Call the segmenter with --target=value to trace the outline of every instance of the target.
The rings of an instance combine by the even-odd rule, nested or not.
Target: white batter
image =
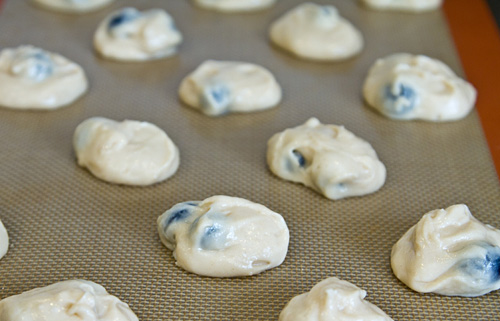
[[[38,288],[16,295],[6,298],[0,301],[0,320],[5,321],[124,321],[138,321],[137,317],[126,303],[111,295],[100,285],[89,281],[79,280],[70,280],[53,284],[42,288]]]
[[[0,221],[0,259],[7,253],[9,244],[9,239],[7,231],[3,224],[1,220]]]
[[[194,0],[197,5],[203,8],[224,12],[237,12],[254,11],[264,9],[269,7],[273,5],[277,0]]]
[[[385,183],[386,171],[385,166],[380,162],[375,151],[369,143],[363,140],[341,126],[321,124],[317,118],[311,118],[304,124],[276,134],[268,141],[267,160],[269,167],[274,174],[284,179],[301,183],[312,188],[330,199],[337,200],[345,197],[365,195],[376,191]]]
[[[73,143],[79,166],[88,168],[91,173],[101,179],[112,183],[132,185],[150,185],[165,180],[175,173],[180,163],[179,150],[163,130],[150,123],[128,120],[121,122],[99,117],[94,117],[86,120],[77,127],[74,134]]]
[[[186,270],[196,274],[214,277],[229,277],[253,275],[280,265],[284,260],[287,252],[289,240],[289,230],[282,216],[259,204],[240,198],[225,196],[214,196],[201,201],[186,202],[177,204],[160,216],[157,221],[160,238],[164,245],[172,251],[178,265]]]
[[[21,46],[16,48],[5,48],[0,53],[0,106],[18,109],[55,109],[72,103],[87,91],[88,83],[85,73],[80,66],[59,55],[31,46]]]
[[[46,8],[57,11],[72,13],[84,13],[100,9],[108,5],[115,0],[32,0],[36,3]]]
[[[219,61],[209,60],[204,62],[193,72],[182,80],[179,90],[180,99],[186,104],[210,116],[217,116],[232,112],[252,112],[271,108],[277,105],[281,101],[282,91],[280,86],[270,71],[260,66],[250,63]]]
[[[458,120],[468,115],[474,106],[476,98],[476,91],[472,85],[457,76],[450,68],[440,61],[423,55],[414,55],[403,53],[398,53],[376,61],[369,71],[364,84],[363,90],[364,98],[369,105],[387,117],[402,120],[411,120],[415,119],[438,122]]]
[[[408,230],[406,234],[393,246],[391,258],[392,269],[397,278],[414,290],[420,292],[432,292],[444,295],[457,296],[478,296],[496,290],[500,288],[500,231],[475,219],[471,214],[467,206],[461,204],[452,206],[446,209],[435,210],[425,214],[417,224]]]
[[[176,54],[178,45],[182,42],[182,36],[176,26],[172,17],[165,11],[161,9],[153,9],[141,12],[134,8],[127,7],[114,12],[106,17],[101,23],[97,29],[94,36],[94,45],[97,51],[103,56],[112,60],[129,61],[143,61],[163,58]]]
[[[364,42],[362,35],[350,22],[340,16],[335,6],[327,5],[322,6],[311,3],[304,3],[288,12],[271,25],[270,32],[270,38],[275,44],[299,57],[306,59],[319,60],[338,60],[348,58],[358,53],[362,50]]]
[[[434,10],[438,8],[442,5],[443,0],[363,0],[366,5],[372,8],[379,10],[390,10],[410,12],[422,12],[427,11]]]
[[[310,292],[304,293],[293,298],[285,307],[282,311],[279,317],[279,321],[373,321],[389,321],[393,320],[379,308],[364,299],[366,295],[365,291],[348,282],[334,277],[330,277],[315,285]]]

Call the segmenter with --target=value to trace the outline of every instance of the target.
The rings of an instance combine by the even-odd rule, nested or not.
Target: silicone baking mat
[[[403,122],[388,120],[363,104],[361,88],[367,70],[376,59],[395,52],[407,52],[432,56],[443,61],[459,74],[463,75],[446,23],[440,10],[419,15],[370,11],[355,1],[336,0],[318,2],[332,4],[365,34],[365,49],[358,57],[338,63],[318,63],[299,60],[270,45],[267,34],[270,23],[302,1],[280,1],[270,10],[246,14],[222,14],[197,8],[188,1],[143,1],[121,0],[100,11],[80,16],[61,14],[41,9],[23,0],[5,1],[0,17],[0,44],[1,48],[31,44],[59,53],[82,65],[90,80],[90,92],[73,105],[51,112],[17,111],[0,108],[0,217],[8,230],[11,244],[8,253],[0,262],[0,299],[59,281],[79,278],[96,282],[129,304],[141,320],[276,320],[282,308],[293,296],[305,292],[324,278],[335,276],[353,283],[369,292],[367,298],[396,320],[492,320],[500,313],[499,291],[475,299],[415,293],[396,279],[390,270],[390,251],[393,244],[428,211],[460,203],[467,204],[477,219],[500,228],[500,194],[498,183],[476,112],[461,121],[451,123]],[[176,267],[171,252],[162,245],[156,231],[156,218],[177,202],[201,199],[217,194],[242,197],[264,205],[283,215],[290,229],[291,239],[287,258],[281,266],[252,277],[222,279],[196,276]],[[324,123],[340,124],[370,142],[387,168],[387,181],[380,191],[367,196],[331,201],[301,185],[290,183],[273,176],[265,165],[266,141],[276,132],[301,124],[314,115]],[[77,124],[91,116],[149,121],[164,129],[181,150],[181,164],[175,176],[165,182],[148,187],[131,187],[107,184],[76,165],[71,137]],[[210,118],[184,106],[178,101],[177,88],[182,78],[206,59],[247,61],[265,66],[273,72],[283,88],[284,98],[277,108],[262,112]],[[178,55],[164,60],[142,63],[120,63],[97,58],[92,48],[92,37],[97,25],[107,14],[123,6],[135,6],[140,9],[157,7],[166,9],[174,18],[185,38]]]

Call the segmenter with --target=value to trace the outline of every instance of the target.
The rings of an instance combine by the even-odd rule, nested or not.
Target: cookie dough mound
[[[363,0],[366,5],[371,8],[379,10],[389,10],[411,12],[420,12],[434,10],[438,8],[442,5],[443,0]]]
[[[389,321],[393,320],[379,308],[364,299],[367,292],[348,282],[332,277],[322,281],[314,286],[310,292],[304,293],[293,298],[285,307],[282,311],[279,317],[279,321],[320,321],[324,320],[347,321],[357,320],[372,321]]]
[[[88,83],[85,73],[80,66],[59,55],[31,46],[21,46],[16,48],[6,48],[0,52],[0,106],[16,109],[55,109],[72,103],[87,91]]]
[[[375,151],[369,143],[363,140],[341,126],[321,124],[317,118],[311,118],[305,124],[276,134],[268,141],[267,162],[270,169],[274,174],[283,179],[301,183],[317,191],[330,199],[337,200],[345,197],[365,195],[376,191],[385,183],[386,171],[385,167],[379,160]]]
[[[236,12],[255,11],[264,9],[269,7],[273,5],[277,0],[194,0],[196,4],[200,7],[207,9],[219,11],[224,12]]]
[[[70,280],[57,283],[44,287],[31,290],[18,295],[11,296],[0,301],[0,320],[5,321],[38,321],[42,320],[61,321],[74,321],[78,320],[93,321],[138,321],[137,317],[126,303],[111,295],[100,285],[89,281],[79,280]]]
[[[190,272],[211,277],[229,277],[253,275],[280,265],[284,260],[287,252],[289,240],[289,230],[282,216],[270,210],[264,206],[244,199],[226,196],[213,196],[201,202],[197,201],[178,203],[158,218],[158,231],[162,242],[168,249],[172,250],[178,266]]]
[[[115,0],[32,0],[37,4],[45,8],[57,11],[71,13],[84,13],[97,10],[108,5]]]
[[[178,45],[182,42],[182,36],[176,27],[172,18],[168,13],[161,9],[154,9],[141,12],[134,8],[127,7],[112,13],[103,20],[97,29],[94,36],[94,45],[97,51],[103,56],[112,60],[129,61],[143,61],[163,58],[176,54]]]
[[[94,175],[101,179],[112,183],[132,185],[150,185],[165,180],[175,173],[180,163],[179,150],[163,130],[150,123],[128,120],[121,122],[99,117],[94,117],[84,121],[75,129],[73,143],[79,166],[86,167]]]
[[[391,257],[391,265],[395,276],[412,289],[418,292],[431,292],[444,295],[469,297],[482,295],[500,288],[500,231],[475,219],[466,205],[461,204],[452,206],[446,209],[435,210],[425,214],[419,222],[411,228],[407,232],[393,247]]]
[[[9,240],[7,231],[4,226],[1,220],[0,221],[0,259],[7,253],[9,244]]]
[[[363,90],[364,98],[369,105],[387,117],[400,120],[411,120],[415,119],[438,122],[458,120],[468,115],[474,106],[476,98],[476,91],[472,85],[457,76],[450,68],[440,61],[426,56],[398,53],[376,61],[369,71],[364,84]]]
[[[321,60],[339,60],[348,58],[358,53],[362,50],[364,41],[362,35],[351,23],[340,16],[336,8],[330,5],[321,6],[311,3],[304,3],[293,9],[271,25],[270,32],[270,38],[276,45],[304,59]]]
[[[179,90],[179,95],[181,100],[189,106],[199,110],[205,114],[211,116],[217,116],[231,112],[249,112],[267,109],[275,106],[280,102],[282,95],[281,88],[272,74],[266,69],[260,66],[248,63],[219,61],[208,60],[203,63],[193,72],[182,80]]]

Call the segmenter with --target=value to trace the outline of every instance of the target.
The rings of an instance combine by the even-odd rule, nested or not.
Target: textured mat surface
[[[459,122],[440,124],[392,121],[381,116],[364,105],[361,95],[361,87],[367,70],[376,58],[400,51],[428,55],[442,60],[458,73],[462,73],[445,21],[440,11],[417,15],[373,12],[362,7],[355,1],[329,0],[364,33],[367,47],[359,57],[340,63],[315,63],[298,60],[268,44],[267,31],[270,23],[301,1],[282,0],[273,8],[258,13],[229,15],[197,9],[188,1],[142,1],[122,0],[98,12],[81,16],[64,15],[40,9],[23,0],[5,1],[0,17],[0,48],[32,44],[61,54],[83,65],[91,82],[89,93],[73,105],[54,112],[29,112],[0,109],[0,218],[8,230],[11,242],[9,252],[0,262],[0,298],[66,279],[82,278],[102,284],[111,293],[126,301],[142,320],[276,320],[283,306],[294,296],[307,290],[326,277],[337,276],[368,291],[367,299],[384,310],[395,320],[487,320],[500,313],[499,291],[477,298],[459,298],[415,293],[392,276],[389,259],[391,246],[427,211],[459,203],[466,203],[479,220],[500,228],[500,189],[476,113]],[[287,258],[281,266],[253,277],[225,279],[199,277],[177,268],[171,253],[160,242],[156,230],[156,218],[175,203],[190,200],[200,200],[216,194],[238,196],[260,203],[283,215],[290,229],[291,241]],[[281,180],[270,173],[265,162],[266,142],[275,132],[301,124],[314,115],[323,122],[342,125],[372,144],[388,171],[387,182],[381,190],[369,196],[331,201],[303,186]],[[76,164],[71,142],[74,129],[82,121],[91,116],[150,121],[164,129],[181,150],[181,165],[176,175],[161,184],[143,188],[112,185],[99,180]],[[264,112],[210,118],[182,105],[175,94],[181,79],[206,59],[237,60],[260,64],[271,70],[283,87],[284,99],[277,108]],[[160,7],[172,14],[185,38],[177,56],[159,61],[135,64],[106,61],[96,56],[92,48],[92,35],[98,23],[111,11],[125,5],[133,5],[141,9]]]

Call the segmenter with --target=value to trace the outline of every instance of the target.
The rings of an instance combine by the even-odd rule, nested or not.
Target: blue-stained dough
[[[459,263],[459,269],[464,273],[470,276],[475,282],[488,283],[494,283],[500,281],[500,248],[493,246],[489,244],[482,244],[478,245],[486,249],[486,253],[483,257],[479,257],[465,260]]]
[[[211,86],[208,86],[202,91],[201,104],[204,111],[211,115],[218,115],[223,114],[229,111],[231,100],[231,92],[229,88],[224,84],[218,83]]]
[[[410,86],[400,83],[397,86],[398,93],[397,91],[396,95],[393,91],[394,84],[389,84],[385,87],[384,92],[385,101],[384,102],[384,110],[390,115],[395,117],[404,115],[412,111],[415,107],[417,98],[417,94],[415,90]]]
[[[42,50],[37,50],[22,59],[30,60],[28,69],[28,73],[29,77],[36,81],[42,81],[49,77],[53,74],[54,70],[54,63],[48,54]]]
[[[192,213],[194,208],[198,206],[198,203],[194,202],[185,202],[181,203],[175,205],[166,212],[170,214],[168,214],[162,223],[163,229],[165,232],[169,228],[171,224],[182,221],[186,221]]]
[[[297,150],[293,150],[292,152],[298,163],[300,167],[305,167],[306,165],[306,160],[304,156],[298,151]]]
[[[131,8],[126,8],[111,18],[109,22],[108,27],[110,30],[117,27],[134,20],[141,15],[141,13],[135,9]]]

